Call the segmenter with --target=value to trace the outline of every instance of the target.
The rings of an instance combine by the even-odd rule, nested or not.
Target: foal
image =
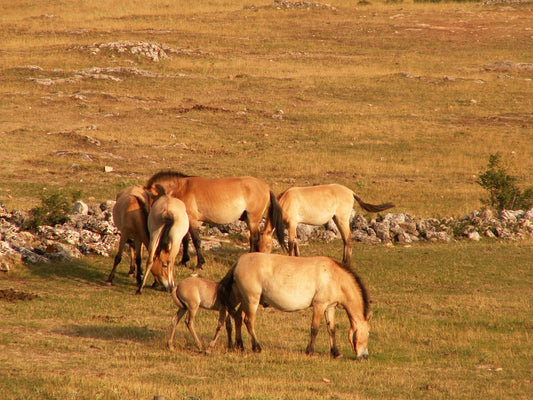
[[[209,280],[198,277],[190,277],[183,280],[172,290],[171,295],[174,302],[179,308],[172,320],[168,342],[168,346],[172,351],[174,348],[174,338],[177,325],[183,316],[187,313],[186,324],[189,330],[192,335],[199,350],[202,351],[202,343],[197,334],[195,328],[194,321],[199,308],[210,310],[219,311],[218,323],[215,334],[208,347],[205,351],[209,353],[215,345],[225,322],[228,336],[228,348],[233,349],[232,334],[232,326],[230,316],[224,305],[219,299],[217,293],[217,283]]]

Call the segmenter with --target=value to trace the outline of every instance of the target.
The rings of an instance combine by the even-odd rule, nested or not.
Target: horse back
[[[320,225],[329,221],[333,216],[338,215],[344,216],[347,213],[351,213],[354,201],[352,191],[344,186],[336,184],[329,184],[304,187],[292,187],[283,192],[278,199],[287,223],[305,223],[315,225]]]

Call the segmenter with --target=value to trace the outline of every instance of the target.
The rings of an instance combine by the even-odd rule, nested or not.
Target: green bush
[[[529,187],[523,191],[516,185],[517,178],[508,174],[506,170],[501,166],[501,158],[499,153],[489,156],[488,170],[480,173],[479,177],[478,184],[488,191],[489,195],[487,199],[480,199],[483,203],[500,211],[504,209],[530,209],[533,205],[533,187]]]
[[[34,229],[42,225],[49,225],[53,226],[57,224],[61,224],[66,222],[70,211],[74,202],[78,200],[81,196],[81,192],[73,192],[65,193],[58,190],[48,193],[41,194],[40,198],[42,205],[32,208],[30,211],[31,218],[29,222],[29,228]]]

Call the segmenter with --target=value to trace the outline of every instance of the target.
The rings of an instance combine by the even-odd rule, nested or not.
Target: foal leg
[[[207,349],[206,348],[206,352],[210,352],[211,350],[215,345],[221,332],[221,328],[224,326],[226,319],[227,312],[224,308],[219,311],[219,315],[218,322],[214,337],[213,338],[210,342]],[[231,326],[230,328],[230,334],[231,332]]]
[[[321,304],[319,305],[315,304],[313,307],[313,312],[311,329],[310,336],[310,341],[306,349],[306,354],[310,355],[314,355],[314,348],[316,339],[319,329],[322,316],[325,310],[325,306]]]
[[[190,332],[194,339],[199,350],[202,351],[202,344],[195,330],[195,326],[194,321],[198,310],[198,306],[193,307],[189,308],[189,312],[186,321],[187,326]]]
[[[326,309],[325,313],[325,317],[327,325],[327,329],[330,337],[330,350],[332,358],[339,358],[343,355],[338,351],[336,344],[336,339],[335,316],[335,306],[331,306]]]
[[[169,337],[168,342],[168,346],[170,350],[174,350],[174,343],[173,345],[175,333],[177,325],[181,319],[185,314],[188,310],[184,308],[180,308],[175,315],[172,320],[171,324]]]

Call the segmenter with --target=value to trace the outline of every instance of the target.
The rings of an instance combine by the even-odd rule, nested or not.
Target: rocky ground
[[[17,210],[9,211],[0,203],[0,271],[7,271],[22,263],[50,263],[56,261],[68,261],[91,254],[101,255],[109,257],[115,254],[118,245],[119,233],[112,220],[112,209],[115,201],[108,201],[91,208],[81,201],[75,204],[66,223],[54,226],[41,226],[34,232],[24,229],[30,217],[28,212]],[[514,240],[525,238],[533,235],[533,209],[516,211],[506,210],[496,215],[489,210],[475,211],[458,219],[450,218],[442,218],[417,219],[406,213],[389,213],[370,220],[353,212],[351,223],[352,237],[357,241],[371,244],[396,245],[405,245],[420,241],[431,241],[448,242],[456,240],[468,240],[477,241],[483,238],[491,239]],[[246,223],[239,221],[233,224],[222,226],[202,226],[202,247],[207,250],[214,250],[238,235],[247,236]],[[330,241],[340,237],[334,223],[331,221],[325,226],[318,227],[300,224],[297,231],[299,242],[304,244],[312,240]]]

